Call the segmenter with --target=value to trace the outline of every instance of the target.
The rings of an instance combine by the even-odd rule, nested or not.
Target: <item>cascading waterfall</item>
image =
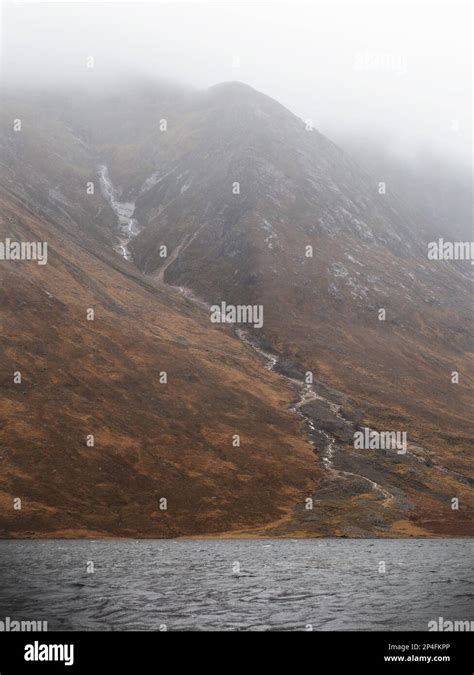
[[[135,209],[135,202],[123,202],[119,200],[120,193],[113,185],[106,165],[100,165],[98,171],[101,190],[103,195],[117,216],[118,226],[118,243],[115,249],[118,252],[127,260],[131,260],[131,252],[129,246],[130,241],[142,231],[137,221],[133,216]]]

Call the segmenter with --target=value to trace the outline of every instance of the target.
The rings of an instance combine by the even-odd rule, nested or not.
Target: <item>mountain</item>
[[[4,205],[3,236],[45,236],[51,243],[51,263],[44,267],[2,262],[9,331],[1,341],[8,360],[3,379],[8,402],[6,504],[18,491],[31,496],[37,509],[18,525],[18,515],[4,517],[7,532],[105,533],[152,536],[230,532],[281,535],[467,535],[473,499],[470,474],[472,354],[469,314],[473,306],[468,268],[426,258],[430,216],[359,166],[349,155],[268,96],[240,83],[227,83],[202,91],[142,81],[126,89],[106,89],[81,96],[72,90],[55,99],[22,92],[7,96],[2,128]],[[245,327],[245,340],[229,326],[211,323],[207,304],[261,305],[264,318],[262,328]],[[408,452],[354,448],[353,433],[363,428],[407,433]],[[129,263],[117,255],[117,204],[126,205],[123,222],[133,221]],[[12,381],[12,354],[23,365],[35,385],[23,392]],[[154,508],[156,496],[176,495],[178,510],[162,513]],[[88,306],[108,316],[92,334],[83,314]],[[100,429],[98,447],[85,447],[86,426]],[[156,384],[162,369],[175,373],[174,386]],[[106,167],[112,193],[99,180],[100,167]],[[22,133],[12,131],[11,117],[23,120]],[[239,449],[232,446],[232,437],[240,432],[245,441]],[[307,372],[315,379],[311,391],[303,385]],[[28,410],[36,410],[31,426],[23,420]],[[84,186],[92,180],[96,189],[89,195]],[[35,382],[38,362],[45,370]],[[459,372],[459,383],[452,383],[452,371]],[[304,508],[309,495],[316,507]],[[14,303],[25,309],[21,320]],[[274,358],[275,373],[265,368]]]
[[[284,517],[314,484],[317,476],[310,447],[299,432],[299,420],[287,410],[293,393],[277,376],[260,367],[257,357],[224,330],[217,330],[190,303],[165,287],[157,287],[132,271],[120,258],[103,256],[76,243],[70,235],[33,213],[25,203],[5,192],[2,196],[1,236],[48,243],[48,265],[42,266],[23,261],[2,262],[2,500],[1,527],[4,536],[175,536],[222,531],[260,525]],[[13,499],[22,499],[22,510],[13,510]],[[232,445],[235,433],[241,436],[240,448]],[[87,309],[95,309],[94,320],[87,320]],[[13,383],[16,372],[21,372],[21,383]],[[161,498],[167,499],[167,510],[161,510]]]
[[[87,124],[73,103],[80,94],[76,91],[67,98],[49,93],[16,91],[7,95],[3,93],[0,120],[2,132],[2,150],[1,165],[3,186],[28,202],[34,209],[70,232],[80,231],[80,236],[90,234],[104,245],[114,242],[114,213],[99,193],[87,194],[87,183],[94,178],[95,154],[89,142]],[[15,132],[15,123],[22,126]]]
[[[411,153],[401,151],[397,152],[389,145],[385,147],[381,141],[368,137],[355,138],[342,135],[336,141],[343,148],[373,175],[382,176],[391,187],[391,191],[411,209],[414,220],[425,225],[425,242],[441,237],[447,240],[470,241],[473,233],[472,214],[472,202],[473,180],[471,167],[464,161],[442,156],[439,152],[423,147]],[[453,134],[457,133],[454,125]]]

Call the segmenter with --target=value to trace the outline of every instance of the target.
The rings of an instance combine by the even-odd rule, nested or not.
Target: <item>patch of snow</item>
[[[348,277],[348,271],[342,263],[336,262],[330,266],[330,270],[331,270],[334,277],[340,277],[344,278]]]
[[[57,189],[49,189],[48,192],[49,199],[62,204],[66,206],[72,206],[71,202],[67,199],[65,195],[63,195],[61,191]]]
[[[347,253],[345,254],[347,258],[347,259],[354,263],[359,265],[360,266],[364,267],[364,266],[361,262],[356,259],[351,255]]]
[[[182,194],[187,191],[192,184],[193,180],[192,176],[190,179],[186,181],[180,189],[180,193]]]
[[[161,171],[157,171],[155,172],[145,180],[140,190],[140,195],[142,195],[148,191],[153,187],[160,183],[166,178],[175,172],[175,168],[161,176]]]

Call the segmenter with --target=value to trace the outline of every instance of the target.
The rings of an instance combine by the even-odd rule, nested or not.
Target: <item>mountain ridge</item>
[[[271,425],[268,422],[276,414],[287,449],[296,448],[290,502],[285,501],[286,514],[279,526],[278,501],[285,492],[284,454],[272,455],[274,477],[267,472],[260,489],[276,485],[276,496],[259,505],[256,495],[244,522],[229,502],[220,516],[212,515],[202,458],[210,457],[203,446],[194,461],[202,467],[194,473],[204,519],[196,532],[272,532],[275,536],[464,534],[469,531],[465,511],[473,501],[468,480],[469,462],[462,452],[472,439],[469,423],[472,344],[464,315],[470,308],[468,281],[455,268],[427,264],[423,228],[410,209],[389,193],[379,194],[379,183],[320,132],[306,129],[305,123],[270,97],[240,83],[223,83],[203,92],[160,93],[145,86],[137,99],[120,92],[60,105],[52,118],[43,119],[41,99],[22,101],[24,128],[29,135],[11,139],[11,102],[3,118],[2,138],[9,167],[3,161],[1,183],[31,206],[29,215],[8,196],[10,214],[41,220],[50,236],[59,237],[68,255],[64,258],[64,284],[67,289],[72,283],[67,267],[83,289],[89,282],[95,305],[127,306],[117,302],[123,283],[140,325],[146,325],[146,302],[141,290],[164,294],[165,313],[174,323],[188,316],[201,328],[211,362],[202,366],[215,387],[209,366],[220,349],[202,305],[223,301],[264,306],[264,328],[251,331],[248,338],[278,355],[272,402],[266,408],[262,399],[251,442],[258,448],[254,469],[266,460],[261,447],[270,448]],[[142,231],[129,242],[134,264],[126,263],[111,250],[117,235],[116,213],[98,187],[98,164],[105,164],[123,200],[135,200],[133,210]],[[405,457],[372,451],[356,452],[350,436],[358,426],[409,432],[410,453]],[[287,411],[295,384],[284,379],[295,372],[298,380],[310,370],[326,403],[308,400],[299,410],[322,429],[308,446],[308,430]],[[193,535],[182,520],[193,516],[187,506],[165,535],[156,523],[146,526],[136,512],[133,516],[141,532],[160,536]],[[234,346],[240,380],[250,392],[249,364],[253,362],[257,377],[263,365],[247,345]],[[119,363],[113,364],[123,381],[130,381],[136,404],[143,405],[143,392]],[[234,489],[240,500],[246,478],[221,479],[228,500]],[[137,346],[124,343],[118,328],[110,328],[115,352],[131,349],[138,360]],[[327,470],[327,432],[336,439],[331,471]],[[207,417],[209,402],[199,393],[193,400],[196,411]],[[394,495],[395,503],[381,502],[370,481]],[[111,532],[132,532],[105,516],[104,503],[99,508]],[[305,513],[303,496],[310,494],[318,504],[318,513]],[[450,507],[450,495],[462,493],[462,513],[455,513]],[[226,455],[216,430],[208,432],[223,458]],[[253,401],[239,390],[239,405],[248,410]],[[168,359],[181,352],[182,344],[171,341]],[[97,187],[91,200],[84,189],[88,179]],[[123,476],[114,489],[132,493]],[[186,388],[200,374],[190,366]],[[462,375],[458,385],[449,382],[456,367]],[[78,266],[70,242],[82,250]],[[155,472],[157,457],[147,459],[148,469]],[[93,265],[99,265],[101,282],[94,280]],[[36,317],[33,328],[42,335],[41,319]],[[93,347],[103,359],[105,342]],[[18,268],[11,268],[11,279],[22,278]],[[5,237],[13,224],[3,219]],[[153,388],[145,373],[143,390]],[[146,337],[147,353],[157,355]],[[158,254],[164,244],[168,248],[165,259]],[[21,429],[21,422],[13,415],[10,421]],[[176,452],[173,443],[160,452]],[[225,368],[225,379],[238,377]],[[378,314],[384,308],[387,318],[380,322]],[[216,471],[224,471],[224,464],[213,463]],[[77,503],[69,523],[78,518]],[[196,307],[192,300],[197,295],[203,301]],[[60,132],[50,136],[52,123]],[[307,246],[312,246],[312,257],[306,257]],[[240,344],[231,330],[227,337]]]

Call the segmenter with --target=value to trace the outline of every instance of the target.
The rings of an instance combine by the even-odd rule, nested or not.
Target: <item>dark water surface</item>
[[[316,630],[427,630],[428,621],[442,617],[449,620],[469,620],[474,618],[473,603],[472,540],[368,540],[319,539],[314,540],[106,540],[0,541],[0,618],[48,621],[48,630],[159,630],[163,624],[170,630],[307,630],[308,623]],[[382,560],[386,566],[386,573],[378,572]],[[94,573],[87,573],[87,564],[94,564]]]

